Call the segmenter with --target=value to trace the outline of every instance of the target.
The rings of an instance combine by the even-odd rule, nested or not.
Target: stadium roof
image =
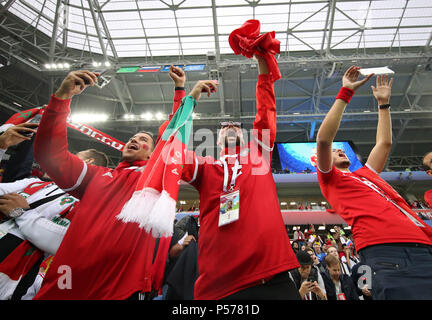
[[[105,113],[109,117],[106,122],[91,125],[125,142],[137,130],[145,128],[156,132],[157,128],[170,111],[173,97],[173,83],[162,67],[169,64],[204,65],[203,69],[187,72],[187,91],[200,79],[216,78],[220,81],[219,92],[210,98],[202,98],[196,110],[195,129],[209,128],[215,131],[220,119],[233,118],[242,120],[247,128],[251,127],[255,113],[255,86],[257,74],[255,61],[233,54],[227,40],[229,33],[249,19],[258,19],[261,23],[261,32],[275,31],[277,39],[281,41],[281,52],[277,59],[283,78],[275,83],[278,115],[278,141],[313,141],[320,123],[329,109],[340,86],[342,73],[352,64],[364,67],[388,67],[395,71],[395,80],[392,92],[393,147],[389,164],[390,168],[402,168],[416,164],[425,152],[432,149],[432,85],[431,79],[432,2],[428,0],[375,0],[371,1],[327,0],[274,1],[268,0],[60,0],[0,0],[0,43],[0,104],[7,114],[46,103],[69,71],[81,68],[93,70],[108,69],[107,78],[111,81],[102,88],[90,88],[72,101],[72,114]],[[337,139],[355,141],[363,158],[367,156],[375,141],[377,110],[369,85],[357,92],[346,111]],[[71,147],[76,150],[100,145],[78,134],[70,133]],[[119,67],[155,67],[155,72],[118,73]],[[114,163],[119,159],[119,153],[105,148]],[[146,118],[125,119],[125,115],[151,114]]]

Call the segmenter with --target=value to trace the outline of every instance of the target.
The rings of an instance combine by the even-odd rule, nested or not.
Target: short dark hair
[[[308,247],[304,250],[307,252],[309,251],[315,254],[315,252],[312,248]]]
[[[153,144],[153,148],[155,148],[156,144],[155,137],[154,139],[154,135],[153,133],[149,131],[142,130],[136,133],[143,133],[149,135],[152,140]]]
[[[95,149],[87,149],[89,150],[85,150],[89,158],[93,158],[94,160],[94,164],[98,166],[108,167],[109,159],[107,155],[106,154]]]

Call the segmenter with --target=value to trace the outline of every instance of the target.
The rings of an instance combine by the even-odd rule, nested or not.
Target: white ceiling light
[[[161,120],[164,119],[164,115],[160,112],[157,112],[155,116],[157,120]]]
[[[109,117],[107,114],[101,113],[79,113],[71,115],[71,118],[73,122],[83,123],[102,122],[107,121]]]
[[[152,120],[153,118],[153,117],[152,113],[148,112],[144,113],[143,113],[140,115],[141,119],[148,120]]]
[[[124,117],[124,119],[128,120],[132,120],[135,119],[135,115],[133,114],[125,114]]]

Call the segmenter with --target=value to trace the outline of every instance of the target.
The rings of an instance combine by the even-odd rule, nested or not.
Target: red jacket
[[[223,193],[224,177],[224,164],[211,157],[199,157],[192,153],[193,164],[186,164],[183,169],[183,180],[192,184],[200,192],[200,226],[198,262],[199,266],[199,276],[195,285],[195,299],[220,299],[243,289],[256,285],[278,273],[298,267],[299,265],[291,247],[283,222],[274,181],[270,168],[271,152],[276,137],[276,107],[273,84],[269,76],[259,75],[257,87],[257,113],[253,128],[257,131],[256,138],[252,137],[248,145],[238,150],[237,157],[241,166],[237,173],[235,186],[240,189],[240,204],[239,219],[232,223],[219,227],[218,223],[220,207],[220,197]],[[228,182],[232,180],[234,164],[227,159],[228,173]],[[265,136],[265,128],[270,135]]]
[[[74,218],[54,258],[41,289],[34,299],[126,299],[136,292],[150,292],[152,283],[152,259],[154,251],[155,239],[134,223],[125,223],[116,218],[125,204],[131,197],[146,161],[137,161],[133,163],[122,162],[114,169],[88,165],[68,151],[66,119],[70,111],[70,100],[60,100],[53,95],[40,123],[35,140],[35,159],[59,187],[81,200],[74,214]]]

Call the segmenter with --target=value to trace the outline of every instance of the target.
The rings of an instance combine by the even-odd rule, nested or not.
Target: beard
[[[227,148],[231,148],[236,147],[241,145],[241,140],[240,138],[235,132],[233,133],[228,132],[224,139],[224,147]],[[235,138],[235,142],[234,139],[231,138]]]
[[[351,164],[351,163],[348,159],[346,160],[342,160],[337,163],[337,167],[344,168],[349,168]]]

